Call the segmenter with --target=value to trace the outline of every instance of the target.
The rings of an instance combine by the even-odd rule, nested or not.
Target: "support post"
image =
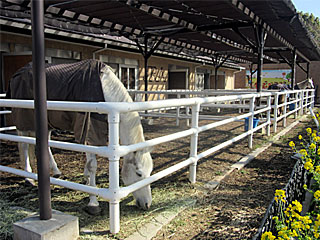
[[[198,134],[198,132],[197,131],[196,133],[195,133],[191,135],[190,152],[190,157],[196,157],[197,155]],[[199,118],[200,104],[198,104],[193,106],[192,107],[192,128],[197,129],[198,127]],[[196,181],[196,172],[197,162],[193,162],[189,167],[189,179],[191,183],[195,183]]]
[[[294,89],[295,83],[295,76],[296,62],[297,56],[295,47],[294,50],[292,52],[293,56],[292,57],[292,63],[291,67],[292,71],[291,82],[291,89]]]
[[[310,64],[311,63],[307,62],[307,79],[311,78],[310,77]]]
[[[143,54],[144,58],[144,70],[145,70],[144,74],[145,94],[145,100],[147,103],[148,99],[148,93],[147,95],[148,87],[148,64],[149,54],[147,54],[148,52],[148,36],[145,36],[144,41],[145,48],[144,53],[146,54]]]
[[[218,78],[217,74],[218,70],[219,67],[217,66],[214,67],[215,75],[215,90],[219,89],[217,88]]]
[[[36,137],[36,152],[37,160],[38,182],[40,213],[40,220],[49,220],[52,216],[51,202],[50,179],[49,154],[48,147],[48,130],[47,109],[47,105],[45,65],[44,27],[44,1],[33,0],[31,5],[32,17],[32,46],[33,76],[35,107]]]
[[[118,156],[116,151],[119,146],[119,132],[120,114],[112,112],[108,116],[109,140],[109,146],[114,152],[113,156],[109,158],[109,189],[114,195],[111,200],[110,198],[109,205],[110,231],[112,234],[120,232],[120,199],[118,199],[116,195],[120,189],[119,182],[120,175],[119,172],[119,163],[120,157]]]
[[[295,113],[294,114],[294,118],[297,119],[298,115],[298,103],[296,102],[294,103],[294,107]],[[298,96],[299,96],[297,92],[295,94],[294,92],[294,97],[295,95],[294,100],[298,100]]]
[[[258,32],[259,40],[258,49],[258,61],[257,66],[258,64],[257,71],[257,92],[261,92],[262,86],[261,87],[262,79],[262,75],[263,57],[263,53],[265,41],[265,32],[264,28],[260,25],[259,25],[257,30]]]

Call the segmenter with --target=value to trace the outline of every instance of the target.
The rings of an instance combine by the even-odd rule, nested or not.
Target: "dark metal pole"
[[[145,91],[148,91],[148,57],[149,59],[148,50],[148,36],[145,36],[144,41],[145,48],[144,53],[144,65],[145,71],[144,75]],[[145,93],[145,101],[148,101],[148,95],[149,94]]]
[[[264,31],[263,27],[259,25],[258,27],[259,35],[258,53],[258,57],[257,76],[257,92],[261,92],[262,86],[261,87],[262,78],[262,74],[263,58],[264,40],[265,31]]]
[[[215,90],[219,89],[217,88],[218,78],[217,74],[218,72],[218,68],[219,67],[215,66]]]
[[[46,97],[46,87],[45,64],[44,30],[44,1],[40,0],[32,0],[32,50],[33,72],[34,93],[35,105],[36,138],[36,153],[37,159],[38,181],[39,200],[40,210],[40,220],[49,220],[52,216],[51,202],[50,181],[49,161],[48,142],[47,108]]]
[[[291,89],[294,89],[296,79],[295,76],[296,60],[297,56],[296,54],[296,50],[294,47],[294,50],[292,52],[293,56],[292,57],[292,63],[291,67],[292,71],[291,76]]]

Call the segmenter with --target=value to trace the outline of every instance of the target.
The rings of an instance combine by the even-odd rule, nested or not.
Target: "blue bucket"
[[[249,118],[247,118],[249,117],[245,118],[245,131],[248,131],[249,122]],[[258,124],[259,120],[260,119],[254,118],[253,121],[253,128],[256,128]]]
[[[291,111],[295,109],[295,105],[296,104],[292,103],[290,104],[289,105],[289,110]]]

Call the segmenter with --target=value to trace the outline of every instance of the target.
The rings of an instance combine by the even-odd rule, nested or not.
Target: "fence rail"
[[[239,91],[227,96],[221,96],[220,93],[214,93],[198,92],[196,96],[193,90],[194,98],[189,98],[171,99],[143,102],[134,102],[130,103],[122,102],[101,102],[97,103],[77,102],[47,101],[47,106],[48,110],[95,112],[103,114],[108,114],[109,138],[109,145],[100,147],[80,144],[55,141],[49,140],[49,146],[67,150],[94,153],[101,156],[109,158],[109,189],[92,187],[76,183],[69,182],[54,178],[50,178],[50,183],[96,195],[109,200],[110,224],[110,232],[117,233],[120,229],[120,217],[119,201],[129,194],[162,178],[181,169],[189,166],[189,179],[193,184],[196,180],[196,173],[197,161],[229,145],[248,136],[248,146],[252,149],[253,133],[265,127],[267,128],[267,134],[270,135],[270,126],[272,122],[276,125],[280,118],[277,118],[277,110],[273,121],[271,118],[271,110],[280,108],[278,104],[271,105],[272,98],[276,100],[281,93],[266,92],[256,93]],[[174,165],[140,181],[125,187],[119,187],[119,159],[126,154],[149,147],[176,140],[190,135],[190,156],[186,159]],[[177,118],[182,118],[186,117],[191,119],[191,125],[189,129],[138,143],[129,145],[119,145],[119,121],[113,121],[120,118],[121,113],[137,111],[142,112],[147,111],[146,115],[151,114],[154,109],[158,111],[162,109],[175,109]],[[244,118],[248,118],[248,129],[243,133],[218,145],[214,146],[201,153],[197,152],[198,147],[198,134],[223,125],[238,121],[243,121]],[[202,108],[230,107],[231,103],[241,102],[248,112],[234,116],[230,116],[225,119],[199,126],[199,120],[206,115],[199,114]],[[310,90],[301,90],[299,91],[290,91],[286,94],[293,94],[301,97],[287,102],[283,105],[286,109],[291,103],[297,104],[296,109],[285,114],[287,116],[295,112],[303,112],[305,107],[313,105],[314,94],[304,94],[310,92]],[[33,100],[0,99],[0,107],[8,107],[34,109],[34,104]],[[2,127],[0,130],[0,140],[6,140],[31,144],[35,144],[35,138],[18,136],[6,133],[1,133],[9,127]],[[37,175],[35,174],[4,166],[0,166],[0,171],[7,172],[37,180]],[[263,113],[265,116],[259,127],[253,128],[253,121],[255,116]],[[255,104],[257,99],[261,101],[265,101],[265,105],[262,104],[259,108],[255,108]],[[180,114],[181,108],[188,109],[185,115]],[[178,93],[186,96],[190,96],[191,92],[186,93],[181,91]],[[196,97],[201,94],[204,95],[209,94],[205,97]]]

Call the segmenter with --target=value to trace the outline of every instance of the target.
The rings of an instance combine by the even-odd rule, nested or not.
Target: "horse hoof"
[[[31,179],[25,179],[25,186],[30,187],[35,187],[36,185],[36,184],[35,180]]]
[[[98,206],[87,206],[86,205],[85,210],[88,214],[96,216],[96,215],[100,215],[101,211],[101,208]]]

